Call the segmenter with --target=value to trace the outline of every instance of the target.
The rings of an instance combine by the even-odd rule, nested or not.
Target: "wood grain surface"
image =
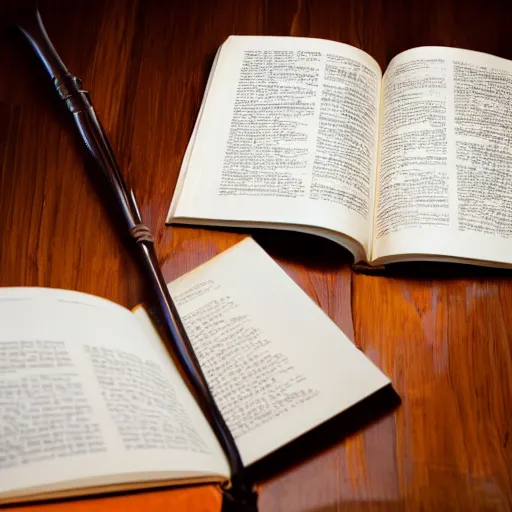
[[[381,511],[402,510],[499,511],[512,509],[512,273],[451,265],[410,265],[393,268],[386,277],[352,274],[348,253],[329,242],[307,236],[259,231],[250,233],[392,380],[401,402],[380,395],[279,452],[253,470],[258,483],[261,511]],[[364,49],[384,67],[400,51],[419,45],[447,45],[479,50],[512,59],[512,10],[509,2],[410,1],[205,0],[169,1],[40,1],[40,7],[49,35],[71,71],[83,79],[106,129],[126,179],[135,190],[145,222],[153,229],[160,262],[169,281],[242,239],[248,232],[165,227],[164,220],[216,48],[231,34],[261,34],[307,36],[338,40]],[[0,286],[46,286],[68,288],[103,296],[130,308],[145,299],[144,285],[126,242],[120,238],[87,172],[82,149],[44,74],[19,39],[4,29],[21,2],[1,1],[0,6]],[[205,486],[25,507],[27,511],[182,510],[219,511],[219,495],[214,487]]]

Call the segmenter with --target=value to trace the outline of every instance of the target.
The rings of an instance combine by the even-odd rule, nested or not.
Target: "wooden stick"
[[[215,402],[169,292],[156,257],[153,237],[149,228],[143,224],[133,191],[127,188],[107,137],[97,117],[88,93],[83,89],[81,80],[69,72],[54,48],[45,30],[39,11],[35,9],[31,14],[18,21],[17,25],[46,69],[59,95],[72,115],[82,140],[93,160],[95,169],[104,178],[113,197],[117,216],[132,240],[134,249],[138,254],[148,285],[151,289],[162,326],[180,366],[188,379],[194,393],[205,416],[208,420],[228,460],[231,471],[231,486],[224,488],[225,505],[238,510],[256,510],[256,495],[247,479],[247,475],[235,442]]]

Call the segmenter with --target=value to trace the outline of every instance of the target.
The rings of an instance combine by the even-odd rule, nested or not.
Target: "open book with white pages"
[[[349,249],[355,261],[375,265],[414,260],[451,261],[493,266],[511,266],[512,258],[512,62],[491,55],[447,47],[419,47],[402,52],[392,59],[384,74],[376,61],[364,51],[338,42],[308,38],[252,36],[232,36],[220,47],[214,62],[198,118],[185,155],[167,220],[171,224],[258,227],[294,230],[325,236]]]
[[[230,477],[228,462],[208,423],[180,375],[144,308],[138,306],[133,312],[107,300],[78,292],[43,288],[0,288],[0,504],[168,485],[204,482],[226,482]],[[236,441],[244,463],[248,466],[389,384],[389,380],[250,237],[168,285],[216,401]]]

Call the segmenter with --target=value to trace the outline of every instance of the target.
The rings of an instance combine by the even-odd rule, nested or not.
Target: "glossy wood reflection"
[[[389,411],[373,402],[290,447],[257,468],[261,511],[280,511],[505,510],[512,508],[512,284],[510,273],[448,267],[411,267],[385,277],[352,275],[347,253],[326,241],[283,233],[257,232],[253,236],[391,378],[402,403]],[[164,220],[216,48],[232,33],[310,36],[337,40],[360,47],[376,58],[383,68],[397,52],[419,45],[447,45],[486,51],[512,60],[512,15],[508,2],[409,1],[249,0],[190,0],[186,2],[56,0],[39,3],[50,36],[68,67],[85,81],[129,183],[135,189],[144,219],[156,235],[158,255],[168,281],[187,271],[243,238],[246,232],[164,227]],[[25,285],[63,287],[92,293],[131,307],[145,299],[144,287],[133,259],[115,229],[87,174],[81,149],[47,81],[19,40],[2,32],[0,46],[0,286]],[[25,510],[189,510],[219,510],[219,497],[214,487],[198,487],[29,507]],[[0,23],[6,23],[20,3],[13,0],[0,3]]]

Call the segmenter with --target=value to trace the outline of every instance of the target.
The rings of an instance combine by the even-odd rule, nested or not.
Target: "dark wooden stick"
[[[152,290],[160,320],[179,364],[187,377],[202,410],[209,422],[227,457],[231,471],[231,489],[224,489],[226,506],[240,510],[256,510],[256,495],[248,482],[244,466],[234,440],[214,400],[167,287],[157,260],[152,234],[148,227],[143,224],[133,191],[127,188],[107,137],[97,117],[88,93],[83,89],[81,80],[69,72],[55,50],[45,30],[39,11],[35,9],[31,14],[18,20],[17,25],[26,38],[48,72],[59,95],[72,115],[82,140],[93,160],[96,169],[107,182],[120,220],[132,239],[134,248],[137,252],[149,286]]]

